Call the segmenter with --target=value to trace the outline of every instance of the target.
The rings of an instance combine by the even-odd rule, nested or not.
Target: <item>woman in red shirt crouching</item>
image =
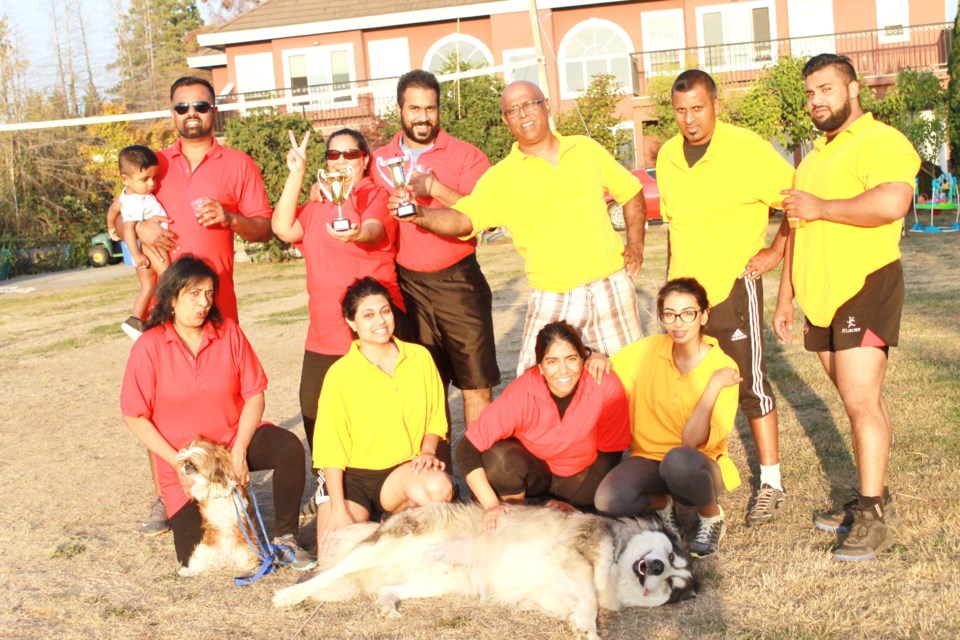
[[[121,410],[129,430],[156,456],[159,482],[179,562],[186,567],[204,532],[197,502],[189,498],[174,465],[177,451],[193,438],[202,437],[230,448],[234,469],[241,484],[249,483],[249,471],[272,470],[276,537],[273,543],[291,547],[295,554],[293,567],[304,571],[317,563],[296,544],[300,502],[304,489],[305,471],[303,446],[293,433],[261,421],[267,380],[262,365],[236,322],[222,317],[215,301],[219,278],[207,262],[187,253],[171,264],[160,279],[156,292],[156,303],[147,322],[147,329],[132,347],[121,388]]]
[[[596,488],[607,472],[617,464],[630,441],[629,408],[622,385],[616,375],[604,376],[600,383],[584,374],[583,364],[589,353],[575,329],[563,321],[548,324],[538,334],[535,349],[537,366],[531,368],[509,385],[504,391],[467,429],[457,448],[457,461],[460,471],[477,499],[485,508],[484,523],[488,530],[495,529],[499,515],[510,510],[504,503],[522,503],[526,497],[549,497],[554,506],[592,509]]]

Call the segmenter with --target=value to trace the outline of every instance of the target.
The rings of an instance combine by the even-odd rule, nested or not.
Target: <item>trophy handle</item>
[[[323,195],[327,201],[333,201],[332,195],[330,191],[329,186],[325,179],[325,173],[324,169],[318,169],[316,175],[318,185]]]
[[[386,169],[385,160],[390,160],[396,157],[385,158],[378,156],[376,160],[377,171],[382,179],[384,184],[390,187],[396,188],[389,169]],[[410,156],[407,152],[402,150],[401,154],[404,158],[404,174],[408,180],[411,175],[411,170],[412,160]]]

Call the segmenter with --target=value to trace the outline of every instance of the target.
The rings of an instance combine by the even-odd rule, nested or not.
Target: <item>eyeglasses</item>
[[[525,113],[533,110],[541,104],[545,103],[545,98],[539,98],[541,99],[532,100],[521,103],[520,105],[516,105],[503,110],[503,115],[509,119],[515,119],[520,116],[521,112]]]
[[[690,323],[697,319],[702,310],[686,309],[678,313],[670,311],[665,311],[660,314],[659,318],[662,323],[666,325],[674,324],[678,317],[685,323]]]
[[[339,150],[331,149],[326,151],[325,156],[327,160],[336,160],[342,157],[347,160],[355,160],[361,158],[365,153],[360,149],[355,149]]]
[[[174,105],[173,110],[179,115],[183,115],[187,114],[191,106],[192,106],[197,113],[204,114],[210,112],[213,106],[210,102],[204,101],[196,101],[194,102],[181,102]]]

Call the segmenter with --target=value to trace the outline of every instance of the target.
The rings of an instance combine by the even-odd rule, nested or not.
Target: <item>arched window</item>
[[[632,90],[632,74],[629,54],[633,51],[633,45],[627,33],[618,25],[610,21],[593,18],[580,23],[568,32],[561,42],[559,50],[561,93],[563,98],[575,98],[589,86],[592,77],[597,74],[609,74],[615,76],[626,91]]]
[[[493,62],[493,57],[488,47],[480,40],[470,35],[453,33],[440,39],[428,50],[424,60],[423,68],[434,73],[439,72],[446,60],[452,56],[456,55],[459,42],[459,56],[461,60],[475,66],[491,66]]]

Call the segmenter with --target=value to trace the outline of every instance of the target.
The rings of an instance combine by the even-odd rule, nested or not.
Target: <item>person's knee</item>
[[[667,483],[668,487],[674,486],[677,482],[687,479],[691,473],[701,466],[702,454],[694,448],[686,446],[678,446],[667,452],[660,464],[659,471],[661,478]]]
[[[627,495],[627,487],[619,486],[615,483],[601,482],[595,493],[594,500],[594,506],[598,514],[609,517],[620,517],[637,515],[633,511],[633,506],[635,502],[635,498]]]
[[[423,486],[426,503],[437,502],[449,502],[453,499],[454,491],[451,477],[447,473],[441,472],[436,472],[427,475],[424,479]]]

